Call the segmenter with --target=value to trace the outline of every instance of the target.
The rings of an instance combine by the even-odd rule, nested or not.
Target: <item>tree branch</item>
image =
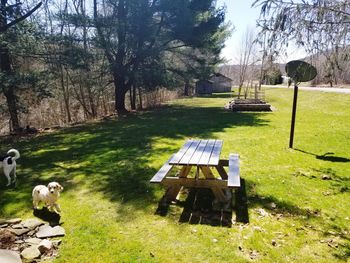
[[[40,3],[35,6],[34,8],[29,11],[24,15],[16,19],[5,25],[1,27],[0,28],[0,32],[4,32],[12,26],[24,20],[37,10],[37,9],[41,7],[42,3],[41,1]]]

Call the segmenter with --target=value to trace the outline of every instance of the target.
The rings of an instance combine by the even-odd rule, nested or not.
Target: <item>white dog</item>
[[[55,182],[50,182],[47,187],[43,185],[38,185],[33,189],[32,193],[33,201],[33,205],[34,209],[39,209],[38,205],[39,205],[40,202],[44,203],[50,211],[54,210],[53,211],[59,214],[61,211],[60,206],[56,203],[60,194],[60,193],[63,189],[63,188],[59,183]]]
[[[7,185],[5,186],[9,186],[11,183],[11,179],[10,175],[12,171],[13,175],[14,175],[13,182],[14,183],[15,183],[17,178],[16,175],[16,160],[21,157],[20,156],[19,151],[15,149],[10,149],[5,156],[1,157],[0,158],[0,167],[3,167],[3,171],[8,181]],[[14,156],[9,155],[13,152]]]

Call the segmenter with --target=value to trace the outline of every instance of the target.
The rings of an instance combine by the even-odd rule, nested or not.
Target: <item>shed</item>
[[[216,73],[212,75],[209,80],[214,83],[213,84],[212,92],[218,93],[223,92],[231,92],[232,83],[232,79],[223,75],[220,73]]]
[[[196,82],[196,94],[212,94],[213,90],[213,82],[209,80],[200,80]]]

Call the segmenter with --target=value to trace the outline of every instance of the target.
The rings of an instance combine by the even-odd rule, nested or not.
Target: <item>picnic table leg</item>
[[[175,201],[177,196],[179,193],[182,187],[183,186],[178,185],[174,185],[174,186],[169,187],[166,194],[166,199],[169,201]],[[180,171],[179,176],[179,178],[186,178],[188,175],[192,167],[193,166],[183,166]]]
[[[227,161],[225,160],[221,160],[217,166],[215,166],[215,167],[218,172],[220,176],[223,180],[228,180],[228,175],[225,169],[224,168],[224,161]],[[225,189],[223,189],[223,190],[226,200],[232,200],[232,194],[231,189],[227,188]],[[225,166],[228,166],[228,162],[227,165]]]
[[[217,170],[220,176],[223,180],[227,180],[228,178],[227,172],[225,170],[221,164],[220,164],[216,166],[216,170]]]
[[[215,196],[218,200],[222,202],[226,202],[226,197],[222,190],[218,187],[211,187],[211,189],[213,192]],[[215,179],[215,178],[211,171],[209,167],[205,166],[200,166],[200,168],[205,176],[206,178],[211,179]]]

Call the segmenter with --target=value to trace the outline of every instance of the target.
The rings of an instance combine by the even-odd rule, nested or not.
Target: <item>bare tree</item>
[[[240,98],[242,89],[243,86],[248,79],[249,75],[249,71],[251,71],[256,61],[256,49],[255,34],[253,29],[249,28],[248,27],[242,36],[239,53],[239,83],[238,98]]]

